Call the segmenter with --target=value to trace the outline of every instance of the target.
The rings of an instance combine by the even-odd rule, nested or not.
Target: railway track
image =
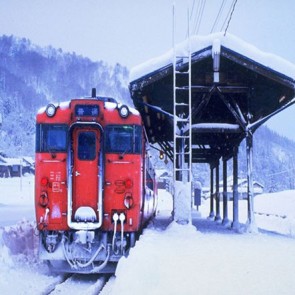
[[[93,295],[97,295],[103,288],[108,280],[110,276],[103,274],[91,274],[91,275],[74,274],[72,275],[63,275],[56,277],[56,281],[47,286],[41,293],[43,295],[69,294],[74,295],[74,294]]]

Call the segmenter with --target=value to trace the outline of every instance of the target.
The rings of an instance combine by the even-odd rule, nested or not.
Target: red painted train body
[[[119,104],[112,98],[93,97],[72,100],[66,103],[56,104],[51,104],[38,112],[36,120],[36,151],[35,204],[37,225],[40,235],[40,241],[39,254],[41,259],[49,261],[52,266],[61,271],[87,273],[113,272],[118,261],[122,255],[126,255],[135,242],[145,222],[155,214],[157,198],[154,175],[147,150],[147,140],[141,118],[137,111]]]

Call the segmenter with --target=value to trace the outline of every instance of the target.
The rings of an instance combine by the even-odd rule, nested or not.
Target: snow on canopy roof
[[[205,36],[191,36],[191,53],[197,52],[205,48],[211,47],[219,41],[220,45],[251,59],[260,64],[295,80],[295,65],[288,61],[276,55],[269,53],[265,53],[254,46],[235,36],[228,33],[225,37],[223,33],[217,33]],[[158,57],[149,60],[131,69],[130,76],[130,81],[134,81],[155,71],[165,67],[174,62],[173,61],[174,52],[173,48],[164,54]],[[177,55],[187,55],[187,40],[186,40],[176,46]]]

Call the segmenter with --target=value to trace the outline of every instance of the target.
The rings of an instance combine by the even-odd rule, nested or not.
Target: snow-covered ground
[[[6,226],[15,224],[19,221],[23,219],[29,220],[33,220],[34,216],[34,206],[33,208],[34,200],[33,196],[34,194],[34,178],[31,174],[30,176],[19,178],[0,178],[0,226]]]
[[[207,219],[209,211],[209,200],[204,201],[199,212],[193,211],[193,225],[179,225],[172,221],[171,215],[172,203],[171,195],[161,189],[160,194],[157,218],[149,224],[128,257],[120,261],[115,276],[107,284],[101,293],[102,295],[115,294],[231,294],[293,294],[295,289],[295,273],[293,269],[295,265],[295,191],[288,191],[272,194],[265,194],[255,198],[255,211],[260,214],[255,214],[257,225],[261,230],[255,234],[241,234],[225,228],[221,225]],[[33,215],[25,221],[22,206],[33,206],[33,177],[24,178],[21,188],[19,184],[20,179],[0,179],[0,208],[10,207],[16,221],[13,226],[0,226],[0,294],[46,294],[50,286],[62,280],[61,276],[50,273],[47,267],[38,261],[37,250],[38,239],[34,229]],[[246,222],[247,201],[240,201],[240,222]],[[76,285],[76,292],[69,291],[73,294],[83,294],[83,285]],[[69,292],[56,290],[61,295]],[[229,205],[230,219],[232,210],[230,201]]]

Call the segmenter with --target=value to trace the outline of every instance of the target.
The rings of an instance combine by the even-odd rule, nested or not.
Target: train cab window
[[[88,132],[81,132],[79,133],[78,142],[78,156],[79,160],[94,160],[96,156],[96,140],[95,133],[90,131],[86,131]]]
[[[141,126],[133,125],[110,125],[106,126],[105,133],[105,149],[106,153],[110,153],[139,154],[141,151],[142,140],[141,142],[142,129]]]
[[[37,124],[36,131],[36,152],[66,152],[67,150],[67,134],[68,126],[64,124]]]

